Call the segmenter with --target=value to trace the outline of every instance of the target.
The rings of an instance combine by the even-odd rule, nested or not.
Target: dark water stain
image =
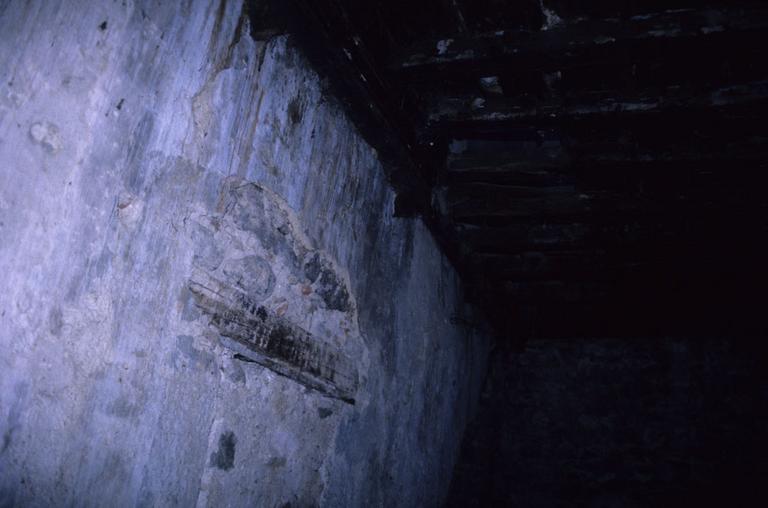
[[[302,105],[299,97],[294,97],[289,103],[287,109],[288,117],[290,121],[292,126],[294,126],[300,123],[303,117]]]
[[[315,291],[322,299],[328,309],[337,310],[344,312],[350,310],[350,298],[347,289],[342,281],[327,263],[322,259],[318,253],[314,253],[304,265],[304,273],[308,280],[315,285]]]
[[[235,434],[230,431],[220,434],[217,452],[211,453],[210,461],[211,465],[216,467],[219,469],[227,471],[234,467],[235,452],[237,440]]]
[[[56,306],[50,310],[48,322],[49,326],[49,330],[52,335],[59,337],[61,333],[63,326],[63,317],[61,309],[59,306]]]
[[[28,393],[29,388],[27,383],[18,383],[14,388],[14,398],[5,423],[7,430],[3,433],[2,444],[0,447],[0,455],[6,452],[12,442],[14,432],[18,429],[23,405]]]

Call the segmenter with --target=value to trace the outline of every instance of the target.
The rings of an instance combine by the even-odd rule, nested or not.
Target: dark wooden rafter
[[[446,164],[446,184],[454,188],[467,184],[482,183],[513,186],[548,187],[577,186],[583,189],[600,189],[630,191],[663,187],[676,193],[681,186],[692,187],[699,186],[713,190],[744,186],[751,187],[765,179],[768,166],[768,131],[765,127],[745,128],[744,123],[693,128],[674,137],[675,122],[670,128],[659,126],[657,135],[664,139],[648,139],[643,132],[633,132],[620,129],[613,132],[571,133],[569,139],[541,143],[523,141],[456,140],[452,143]],[[730,127],[735,133],[725,132]]]
[[[434,72],[447,73],[474,73],[478,75],[493,75],[501,68],[553,70],[605,62],[612,58],[626,58],[626,53],[615,53],[616,49],[629,50],[634,46],[695,38],[722,37],[741,32],[759,31],[768,28],[768,8],[759,6],[750,8],[740,7],[721,9],[680,9],[631,17],[627,19],[613,18],[599,20],[581,19],[566,23],[548,30],[535,31],[515,30],[502,30],[470,37],[454,37],[424,42],[408,51],[404,57],[390,65],[391,70],[403,73],[408,79],[417,80]]]
[[[456,223],[480,224],[492,224],[501,220],[516,222],[533,219],[541,221],[566,222],[576,220],[599,220],[602,215],[610,215],[617,218],[636,219],[663,217],[672,214],[684,214],[691,217],[708,216],[714,211],[730,215],[747,217],[751,214],[768,212],[768,202],[764,199],[756,201],[749,188],[723,193],[721,197],[713,196],[712,191],[690,191],[676,195],[657,196],[609,191],[582,191],[568,192],[564,190],[530,192],[529,196],[521,197],[519,190],[511,191],[502,188],[492,189],[485,184],[485,194],[463,194],[460,190],[454,191],[450,204],[450,213]]]
[[[595,157],[574,163],[548,166],[540,163],[507,164],[499,168],[487,166],[485,161],[476,161],[477,166],[467,166],[463,169],[448,171],[445,186],[455,188],[467,184],[491,184],[515,186],[548,187],[577,186],[584,189],[610,189],[628,192],[653,192],[656,188],[669,192],[679,192],[694,188],[713,191],[740,188],[758,189],[768,177],[768,162],[757,159],[706,159],[702,157],[663,159],[657,154],[655,159],[615,160]]]
[[[768,157],[768,126],[763,120],[768,114],[768,106],[754,103],[739,111],[718,111],[713,108],[695,111],[682,108],[659,115],[604,114],[561,121],[554,129],[501,122],[464,122],[461,128],[452,127],[448,132],[460,137],[450,143],[446,168],[452,181],[470,181],[477,175],[505,177],[517,174],[531,180],[563,182],[559,173],[579,174],[602,173],[607,177],[611,167],[632,172],[662,169],[676,166],[685,171],[698,167],[707,171],[715,171],[719,168],[738,165],[740,172],[761,168]],[[481,139],[461,139],[467,135],[481,135]]]
[[[657,115],[672,111],[687,110],[713,112],[753,104],[768,103],[768,81],[758,81],[704,90],[691,87],[671,86],[666,88],[636,92],[609,90],[586,92],[541,98],[529,95],[511,97],[451,96],[439,98],[437,106],[429,118],[430,122],[446,124],[470,122],[497,122],[518,123],[530,126],[552,126],[563,120],[574,121],[583,118],[608,115]]]
[[[687,298],[714,309],[731,303],[722,297],[706,303],[700,295],[715,296],[747,286],[742,280],[768,253],[760,242],[768,237],[768,137],[768,6],[746,0],[715,0],[706,7],[688,8],[690,0],[670,0],[669,10],[644,13],[638,10],[661,2],[572,2],[564,0],[512,2],[436,0],[413,6],[404,1],[372,2],[369,10],[349,0],[291,0],[280,3],[299,24],[294,30],[311,62],[327,77],[366,139],[381,153],[399,197],[399,209],[420,213],[462,275],[468,292],[490,314],[501,333],[513,333],[506,325],[517,318],[517,333],[559,333],[571,330],[556,324],[562,314],[579,327],[589,321],[593,332],[608,314],[614,329],[628,319],[663,327],[669,303]],[[698,315],[690,303],[687,317]],[[721,293],[707,290],[714,283]]]
[[[535,252],[540,254],[564,252],[571,253],[585,250],[614,251],[632,248],[650,239],[661,240],[668,237],[674,237],[675,233],[686,226],[683,222],[683,218],[672,224],[657,218],[647,219],[627,219],[614,221],[570,222],[562,223],[531,220],[527,222],[508,224],[498,228],[464,224],[457,225],[457,233],[463,242],[473,246],[473,254],[498,256],[503,260],[506,255],[515,255],[525,252]],[[499,269],[498,265],[484,260],[478,266],[493,271]]]

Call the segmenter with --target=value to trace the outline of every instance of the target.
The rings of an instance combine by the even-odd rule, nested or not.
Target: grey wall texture
[[[462,433],[484,370],[488,341],[483,334],[453,325],[468,318],[457,279],[421,221],[392,218],[393,197],[376,156],[333,102],[323,96],[320,81],[284,36],[258,43],[249,37],[248,20],[239,1],[146,2],[62,1],[0,1],[0,362],[0,506],[193,506],[427,506],[439,504],[447,489]],[[239,320],[250,311],[271,334],[275,329],[305,346],[285,352],[288,363],[247,357]]]

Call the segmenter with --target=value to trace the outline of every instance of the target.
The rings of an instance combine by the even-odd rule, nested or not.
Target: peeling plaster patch
[[[199,314],[190,313],[186,303],[181,309],[185,321],[195,320],[219,336],[218,344],[235,353],[234,359],[254,362],[316,391],[352,403],[358,386],[357,357],[364,346],[358,330],[356,305],[349,289],[348,276],[327,255],[313,248],[302,232],[303,228],[281,198],[265,188],[238,178],[229,178],[224,182],[216,214],[192,214],[186,222],[192,260],[192,269],[188,287]],[[234,370],[229,377],[236,383],[240,377]]]
[[[32,124],[29,130],[29,138],[35,143],[40,145],[50,154],[55,154],[61,149],[62,145],[61,139],[59,133],[59,129],[55,124],[43,121],[45,122],[36,122]]]

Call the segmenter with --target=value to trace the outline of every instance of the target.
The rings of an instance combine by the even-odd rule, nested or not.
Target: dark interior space
[[[768,3],[750,0],[0,0],[0,463],[0,508],[33,506],[360,507],[498,507],[529,508],[768,507],[768,268]]]
[[[446,506],[595,507],[644,506],[764,506],[768,469],[765,299],[768,220],[768,9],[761,2],[739,1],[549,0],[503,1],[435,0],[421,2],[336,0],[319,2],[290,1],[277,9],[298,44],[382,158],[397,193],[396,215],[422,217],[458,271],[468,295],[491,321],[495,344],[477,415],[466,434]]]

